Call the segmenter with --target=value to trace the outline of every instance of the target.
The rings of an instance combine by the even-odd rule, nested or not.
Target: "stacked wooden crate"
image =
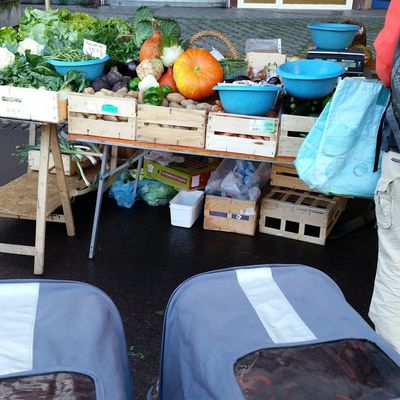
[[[302,181],[298,177],[295,167],[290,165],[273,165],[272,170],[271,181],[272,189],[263,199],[261,203],[259,226],[260,232],[308,242],[323,245],[325,244],[326,239],[344,210],[346,205],[347,199],[339,196],[329,196],[313,191]]]
[[[269,157],[275,157],[278,142],[279,118],[271,118],[220,113],[210,113],[208,118],[206,144],[206,149],[212,150],[245,154]]]
[[[281,117],[278,148],[277,155],[283,157],[296,157],[299,149],[305,138],[312,128],[318,118],[312,117],[286,114],[282,113]]]

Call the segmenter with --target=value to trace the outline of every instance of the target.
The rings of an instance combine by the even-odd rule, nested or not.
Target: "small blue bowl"
[[[338,77],[346,71],[341,64],[335,62],[322,60],[299,60],[285,63],[281,65],[277,68],[277,72],[282,79],[286,91],[292,96],[305,99],[316,99],[324,97],[333,91],[337,82]]]
[[[233,85],[216,85],[213,89],[219,92],[219,96],[224,110],[229,113],[247,115],[262,116],[272,109],[278,92],[283,89],[279,86],[255,86]]]
[[[60,61],[49,59],[48,62],[55,67],[57,72],[63,75],[67,74],[71,70],[82,72],[86,74],[87,79],[94,80],[99,77],[103,75],[105,64],[110,58],[107,54],[103,58],[86,61],[72,62],[68,62]]]
[[[347,48],[352,42],[356,33],[360,28],[358,25],[345,24],[329,23],[312,23],[308,25],[308,27],[311,33],[312,39],[316,47],[327,50],[341,50]]]

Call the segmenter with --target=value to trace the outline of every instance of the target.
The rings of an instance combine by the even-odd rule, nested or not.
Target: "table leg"
[[[119,147],[117,146],[112,146],[111,148],[111,152],[110,169],[111,171],[117,168],[118,157],[118,153]]]
[[[58,137],[56,126],[52,124],[51,126],[50,139],[51,148],[53,157],[59,191],[60,196],[63,209],[63,213],[65,218],[66,227],[68,236],[75,236],[75,228],[70,199],[66,182]]]
[[[103,195],[106,177],[106,172],[109,153],[109,145],[104,145],[104,150],[103,150],[101,167],[97,192],[96,206],[95,211],[92,232],[89,253],[89,258],[91,259],[94,257],[96,241],[97,234],[99,221],[102,202]]]
[[[52,129],[50,124],[44,124],[42,127],[40,151],[39,171],[38,182],[38,192],[37,201],[36,222],[35,254],[34,263],[34,274],[43,274],[44,270],[45,237],[46,225],[47,188],[49,163],[50,142],[51,130]]]

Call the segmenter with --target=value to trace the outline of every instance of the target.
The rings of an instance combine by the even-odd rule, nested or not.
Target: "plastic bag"
[[[111,187],[109,193],[109,198],[115,198],[116,201],[119,207],[131,208],[134,203],[135,199],[134,192],[134,179],[130,172],[125,172],[119,176],[114,182]]]
[[[138,182],[138,197],[146,202],[149,206],[163,206],[168,204],[171,199],[175,196],[177,192],[174,188],[170,186],[154,180],[144,179]]]
[[[214,195],[242,200],[257,201],[261,194],[261,190],[264,186],[271,175],[271,163],[263,163],[241,160],[237,160],[225,159],[214,173],[213,171],[205,189],[206,194]]]
[[[325,108],[299,150],[295,164],[299,177],[311,187],[323,193],[372,198],[381,171],[373,172],[376,150],[377,136],[381,120],[389,101],[390,93],[379,81],[371,81],[353,78],[346,78],[340,81],[332,99]]]

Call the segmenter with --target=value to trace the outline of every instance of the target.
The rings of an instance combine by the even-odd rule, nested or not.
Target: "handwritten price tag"
[[[103,44],[93,41],[85,39],[84,40],[83,49],[83,53],[86,54],[90,55],[93,57],[101,59],[102,58],[106,55],[107,46]]]

